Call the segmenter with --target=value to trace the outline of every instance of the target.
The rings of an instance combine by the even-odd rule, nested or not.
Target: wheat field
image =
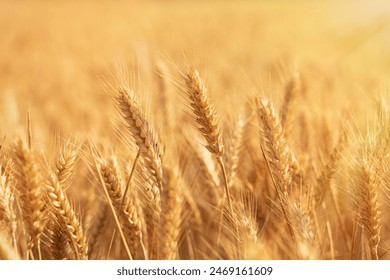
[[[390,259],[390,103],[389,87],[390,59],[390,5],[385,1],[286,1],[43,1],[9,1],[0,1],[0,240],[0,259],[48,260],[193,259],[304,259]]]

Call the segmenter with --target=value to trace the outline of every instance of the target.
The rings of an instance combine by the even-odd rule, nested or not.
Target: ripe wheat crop
[[[390,109],[387,91],[390,50],[388,20],[382,15],[389,8],[378,0],[378,9],[368,9],[362,1],[355,5],[357,16],[344,17],[352,6],[349,1],[322,3],[318,6],[304,1],[275,3],[247,1],[229,1],[223,6],[217,1],[195,3],[184,1],[119,2],[112,5],[104,1],[96,3],[22,3],[4,1],[0,14],[0,31],[5,37],[0,50],[0,259],[57,260],[145,259],[149,260],[218,259],[389,259],[390,179]],[[29,22],[35,22],[35,29],[27,30],[23,27]],[[74,21],[68,22],[65,15],[74,16]]]

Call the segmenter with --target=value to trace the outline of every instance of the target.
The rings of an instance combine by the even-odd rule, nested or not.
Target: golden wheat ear
[[[227,197],[229,208],[233,214],[233,208],[229,189],[229,185],[224,162],[222,157],[224,153],[224,148],[221,127],[217,119],[216,114],[209,101],[207,94],[207,89],[204,82],[201,78],[198,71],[191,67],[188,73],[184,75],[185,87],[185,92],[188,98],[195,119],[198,126],[198,130],[205,139],[207,143],[206,147],[209,152],[215,155],[221,168],[224,180],[225,192]]]
[[[58,215],[52,213],[51,219],[46,228],[47,244],[48,250],[52,259],[57,260],[70,260],[75,259],[75,254],[70,245],[69,239],[68,238],[68,234],[66,230],[66,226]]]
[[[117,105],[131,135],[139,150],[139,174],[143,183],[143,188],[147,206],[145,210],[148,236],[149,258],[153,259],[157,259],[157,230],[160,223],[161,201],[160,193],[163,189],[163,171],[162,158],[160,150],[160,145],[155,136],[148,121],[137,103],[134,92],[127,87],[121,86],[117,96]]]
[[[55,167],[55,174],[57,177],[59,182],[63,187],[67,187],[70,182],[74,172],[75,167],[78,154],[77,148],[70,145],[70,143],[67,143],[62,147],[59,155],[56,162]]]
[[[182,191],[183,187],[182,185],[183,183],[181,179],[177,168],[168,170],[167,182],[166,186],[165,199],[163,202],[162,221],[162,226],[160,230],[162,237],[160,258],[168,260],[174,260],[178,257],[179,237],[181,230],[182,217],[181,217],[184,199]]]
[[[121,85],[117,98],[117,105],[120,112],[134,141],[139,149],[141,157],[144,158],[145,167],[150,177],[158,188],[162,190],[163,182],[163,175],[161,154],[159,146],[160,146],[151,128],[151,127],[144,114],[141,110],[135,97],[134,91]]]
[[[123,198],[123,191],[122,182],[120,182],[120,177],[118,173],[115,161],[111,160],[107,162],[100,160],[100,172],[105,184],[105,187],[109,195],[109,198],[114,208],[119,220],[121,228],[125,235],[126,240],[133,258],[147,258],[147,255],[145,247],[143,243],[143,227],[138,210],[135,205],[135,195],[131,193],[129,197]],[[139,251],[140,247],[142,250],[142,256]]]
[[[292,238],[295,243],[296,238],[292,226],[292,221],[291,214],[289,210],[292,184],[292,172],[291,163],[293,157],[283,135],[283,130],[272,103],[263,97],[259,97],[257,100],[257,109],[260,125],[260,146],[272,179],[284,218],[287,224],[291,238]]]
[[[110,228],[110,210],[108,204],[104,201],[99,201],[97,204],[97,210],[92,219],[92,224],[89,229],[88,240],[88,246],[89,250],[88,251],[89,259],[97,259],[100,252],[104,252],[100,246],[100,241],[104,241],[105,234],[108,228]]]
[[[296,116],[297,102],[302,90],[300,74],[296,72],[287,84],[285,89],[285,93],[283,102],[282,106],[280,110],[281,121],[281,125],[283,129],[285,137],[289,137],[294,127],[293,127]]]
[[[235,218],[236,214],[229,188],[228,175],[226,171],[225,164],[223,157],[224,153],[224,147],[222,133],[222,128],[216,115],[215,109],[211,106],[207,92],[206,86],[196,69],[191,67],[187,74],[183,74],[183,76],[185,87],[184,91],[187,97],[198,130],[207,142],[205,146],[210,153],[215,156],[222,173],[223,183],[224,189],[227,200],[228,209],[224,209],[223,201],[221,201],[221,219],[217,241],[219,244],[222,227],[222,217],[224,213],[233,218],[232,219],[234,230],[232,235],[236,248],[239,248],[239,236],[240,234],[238,224]]]
[[[244,119],[242,115],[239,115],[236,119],[234,124],[231,129],[228,130],[228,135],[226,138],[225,159],[226,167],[226,171],[228,178],[229,187],[232,188],[234,185],[234,179],[237,178],[237,171],[240,160],[240,155],[243,147],[244,129],[246,124]]]
[[[261,131],[260,130],[261,145],[263,149],[270,167],[270,170],[274,179],[275,187],[280,191],[287,194],[290,191],[292,182],[292,172],[290,164],[292,157],[283,134],[283,130],[278,117],[271,102],[260,96],[257,100],[258,113]]]
[[[189,72],[184,76],[186,88],[186,93],[189,99],[191,108],[196,120],[197,124],[199,125],[198,129],[207,142],[206,148],[212,153],[218,157],[222,157],[224,151],[223,148],[224,148],[222,138],[221,128],[217,120],[215,111],[211,106],[207,94],[207,89],[197,70],[193,68],[190,68]]]
[[[72,245],[71,248],[73,249],[77,259],[85,260],[88,259],[88,246],[86,236],[82,227],[80,219],[71,205],[70,202],[58,180],[57,175],[51,174],[48,182],[46,186],[46,190],[48,199],[53,210],[53,212],[57,214],[56,216],[60,225],[63,226],[63,230],[67,233],[68,238]]]
[[[378,195],[379,189],[379,179],[374,167],[370,163],[364,160],[358,165],[358,177],[356,189],[356,199],[358,222],[368,243],[370,255],[371,259],[379,260],[378,250],[381,234],[381,206]]]
[[[44,195],[43,190],[43,183],[34,152],[27,146],[25,142],[19,139],[15,145],[15,167],[16,171],[15,175],[17,180],[16,188],[18,192],[20,202],[19,202],[22,212],[23,220],[26,226],[27,232],[29,234],[28,249],[30,253],[30,257],[34,258],[37,257],[41,260],[41,252],[40,248],[41,242],[40,238],[45,225],[44,221],[45,215]],[[35,250],[35,255],[33,252]]]
[[[14,193],[15,189],[15,180],[14,176],[13,171],[14,166],[12,160],[8,159],[4,163],[0,163],[0,228],[4,222],[6,228],[7,234],[11,237],[13,246],[17,250],[17,242],[16,238],[17,226],[17,220],[15,208],[15,197]]]

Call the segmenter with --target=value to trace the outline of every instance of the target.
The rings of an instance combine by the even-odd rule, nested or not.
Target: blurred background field
[[[117,63],[125,64],[133,78],[148,97],[149,102],[158,102],[158,94],[154,79],[157,63],[161,60],[170,67],[174,64],[181,66],[189,64],[197,66],[210,86],[210,94],[218,96],[218,107],[242,104],[256,92],[263,92],[277,103],[281,98],[286,82],[297,69],[305,80],[308,101],[313,112],[320,110],[322,114],[336,114],[348,107],[353,107],[357,115],[364,114],[368,104],[374,102],[376,96],[386,93],[390,66],[390,4],[386,1],[0,1],[0,58],[1,128],[9,134],[14,132],[14,127],[25,123],[26,107],[30,107],[37,133],[36,137],[43,141],[48,130],[57,129],[66,134],[78,132],[97,131],[107,126],[107,115],[112,111],[107,106],[107,92],[100,80],[112,81]]]

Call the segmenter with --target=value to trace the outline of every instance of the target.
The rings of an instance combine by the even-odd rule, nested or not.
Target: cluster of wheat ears
[[[38,152],[28,116],[26,132],[10,145],[0,144],[0,259],[80,259],[361,259],[383,259],[388,257],[388,229],[385,224],[390,193],[388,173],[390,138],[389,112],[385,103],[379,101],[374,128],[365,132],[357,131],[347,115],[339,124],[331,124],[315,145],[320,145],[323,153],[322,162],[304,150],[312,137],[307,124],[307,114],[297,114],[296,104],[303,90],[302,81],[299,75],[294,75],[285,86],[284,100],[278,113],[272,101],[258,94],[242,114],[236,115],[230,123],[223,123],[209,97],[206,85],[196,69],[190,68],[185,72],[181,72],[178,84],[187,109],[188,124],[176,121],[169,104],[161,103],[163,129],[158,133],[140,104],[137,92],[123,82],[113,86],[112,101],[118,112],[117,134],[121,140],[104,141],[69,139],[61,140],[51,163],[44,151]],[[182,128],[187,125],[194,127],[192,136],[184,135]],[[337,135],[338,141],[331,141],[331,135]],[[166,91],[166,85],[161,85],[161,92]],[[164,132],[174,136],[169,139]],[[346,157],[348,162],[340,163]]]

